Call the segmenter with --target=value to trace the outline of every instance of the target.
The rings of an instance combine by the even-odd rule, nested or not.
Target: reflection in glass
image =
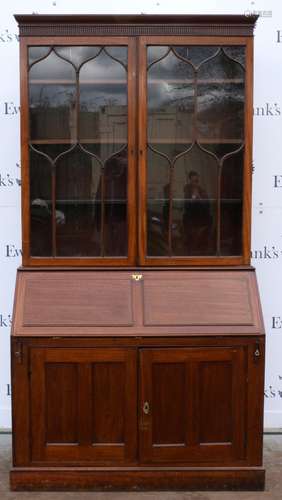
[[[236,153],[225,160],[223,163],[221,178],[221,239],[220,246],[222,255],[242,255],[242,207],[243,177],[243,169],[244,153],[242,149],[240,152]]]
[[[99,163],[93,158],[85,153],[78,146],[71,152],[66,154],[59,159],[56,164],[56,210],[60,212],[60,223],[57,224],[57,252],[58,256],[69,255],[79,256],[100,255],[100,238],[97,229],[96,213],[97,207],[97,196],[98,185],[101,174],[101,169]]]
[[[34,47],[29,47],[28,53],[29,59],[29,66],[40,59],[46,56],[48,56],[47,55],[51,49],[50,47],[42,46],[32,46]]]
[[[244,132],[244,84],[242,83],[213,84],[211,83],[198,85],[198,105],[197,124],[199,137],[199,141],[210,139],[227,140],[243,140]]]
[[[213,46],[175,46],[175,51],[181,56],[188,60],[196,67],[197,67],[207,59],[213,56],[217,51],[219,47]]]
[[[50,175],[49,184],[51,189],[51,168],[54,173],[53,193],[49,192],[49,201],[45,201],[49,216],[49,247],[36,250],[38,255],[79,256],[127,256],[127,250],[127,87],[127,47],[84,46],[34,47],[29,53],[31,65],[29,79],[30,121],[30,134],[32,147],[38,151],[38,163],[48,165]],[[55,204],[52,231],[52,196]]]
[[[149,46],[147,53],[147,96],[148,116],[147,127],[148,149],[155,152],[148,152],[147,180],[147,223],[148,229],[147,254],[157,256],[199,256],[240,255],[242,242],[239,232],[242,222],[242,182],[243,158],[240,152],[244,137],[244,71],[245,51],[244,47],[190,46]],[[232,196],[224,198],[226,189],[223,185],[228,177],[227,170],[232,172],[232,164],[236,165],[233,170],[241,194],[233,202],[235,185],[232,185]],[[234,236],[231,240],[230,234],[234,229]],[[225,159],[225,155],[232,155]]]
[[[119,62],[113,59],[103,49],[96,58],[84,64],[81,69],[79,78],[80,88],[80,138],[86,140],[91,138],[110,143],[127,143],[127,73],[125,67]],[[119,52],[127,53],[127,49],[119,46]],[[95,81],[95,85],[90,84]]]
[[[49,53],[49,49],[48,51],[49,55],[43,59],[32,65],[29,72],[29,80],[46,80],[50,83],[54,83],[53,80],[65,80],[69,83],[71,82],[75,83],[75,71],[72,65],[60,58],[53,50]]]
[[[32,140],[45,140],[56,139],[75,140],[76,127],[75,114],[75,85],[69,85],[30,84],[30,135]]]
[[[177,255],[216,255],[216,231],[217,185],[218,167],[216,159],[195,145],[191,148],[189,152],[181,157],[176,161],[174,169],[173,196],[173,223],[174,228],[172,240],[173,253]]]
[[[233,45],[234,46],[230,46],[224,47],[224,50],[227,56],[233,59],[238,62],[244,67],[245,67],[246,56],[245,53],[245,48],[246,47]]]
[[[123,148],[120,152],[110,157],[105,163],[103,177],[101,177],[97,191],[97,198],[104,201],[104,210],[101,203],[97,208],[97,227],[101,234],[103,230],[103,255],[108,256],[125,256],[127,253],[127,182],[128,156],[127,148]]]
[[[147,155],[147,194],[148,198],[147,215],[147,254],[157,256],[168,255],[169,251],[168,241],[169,213],[169,193],[170,171],[170,163],[165,157],[148,148]],[[173,146],[159,144],[155,147],[165,155],[169,155],[173,154]]]
[[[192,132],[192,118],[194,110],[194,71],[191,65],[183,61],[171,50],[165,52],[163,59],[155,62],[148,68],[148,90],[147,94],[148,116],[148,141],[153,143],[162,140],[189,142]]]
[[[77,69],[87,60],[93,57],[97,56],[101,49],[100,47],[92,46],[59,46],[55,48],[55,52],[60,56],[72,63],[75,67]]]
[[[48,56],[33,65],[30,70],[29,75],[29,99],[30,121],[30,136],[32,140],[69,139],[75,139],[76,129],[76,125],[75,114],[76,116],[75,103],[76,92],[75,83],[75,70],[71,65],[57,56],[54,51],[51,51]]]
[[[210,138],[242,140],[244,133],[244,70],[240,64],[227,56],[226,52],[222,48],[217,51],[216,56],[207,61],[200,66],[198,73],[198,96],[197,101],[198,111],[197,116],[198,140]]]
[[[32,150],[30,150],[29,164],[30,172],[30,252],[32,256],[52,256],[52,205],[51,182],[51,165],[48,160]]]

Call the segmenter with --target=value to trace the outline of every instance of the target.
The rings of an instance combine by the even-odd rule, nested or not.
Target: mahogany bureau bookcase
[[[253,35],[256,16],[184,16],[124,15],[70,16],[16,15],[20,30],[23,266],[18,270],[15,296],[12,335],[13,466],[10,474],[12,490],[109,489],[255,489],[263,489],[262,440],[264,363],[264,331],[255,271],[250,265],[252,135]]]

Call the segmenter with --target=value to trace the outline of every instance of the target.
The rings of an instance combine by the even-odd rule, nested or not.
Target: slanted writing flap
[[[264,333],[255,272],[250,270],[220,270],[146,270],[88,271],[18,271],[13,326],[13,335],[42,336],[135,336],[218,335],[243,335]],[[137,280],[134,272],[139,275]]]

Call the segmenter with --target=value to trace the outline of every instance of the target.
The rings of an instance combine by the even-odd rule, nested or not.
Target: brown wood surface
[[[137,428],[136,407],[137,382],[136,375],[136,349],[47,349],[34,347],[30,352],[30,391],[32,403],[30,411],[32,440],[31,459],[32,463],[81,463],[89,461],[93,463],[133,463],[136,456],[136,432]]]
[[[192,335],[225,335],[236,334],[243,335],[264,333],[256,280],[254,271],[226,271],[222,269],[217,271],[174,270],[160,271],[103,271],[57,271],[53,273],[46,271],[19,271],[14,312],[13,335],[38,336],[42,335],[85,336],[118,335],[122,336],[141,335],[149,336]],[[142,280],[136,281],[131,277],[136,274],[142,274]]]
[[[11,491],[40,491],[103,490],[109,491],[142,490],[176,490],[195,491],[246,490],[258,491],[264,489],[265,479],[265,470],[261,468],[208,468],[144,468],[116,469],[70,468],[56,469],[36,468],[25,469],[13,468],[10,474]]]
[[[237,36],[242,35],[249,36],[253,36],[254,25],[258,17],[253,15],[248,16],[238,15],[135,15],[117,15],[36,15],[36,17],[28,15],[14,15],[19,24],[20,32],[21,37],[26,36],[38,36],[50,35],[57,36],[64,35],[68,37],[73,35],[78,36],[86,34],[91,37],[98,34],[107,36],[108,38],[118,34],[135,36],[148,34],[155,35],[199,35],[224,36],[228,35]]]
[[[137,432],[137,392],[141,391],[138,406],[140,463],[170,464],[208,467],[212,460],[213,467],[229,466],[234,467],[260,466],[262,458],[262,435],[264,348],[263,338],[241,337],[186,338],[156,339],[49,338],[13,339],[12,347],[13,363],[13,400],[14,466],[28,466],[33,464],[41,467],[48,462],[51,466],[76,463],[102,464],[116,461],[122,466],[127,463],[138,463],[136,430]],[[53,373],[57,371],[57,378],[46,384],[46,376],[50,375],[50,366]],[[143,405],[148,400],[152,414],[143,415]],[[140,376],[137,376],[137,366],[136,349],[140,350]],[[127,397],[122,404],[122,389]],[[259,358],[254,354],[257,349],[261,352]],[[17,352],[23,353],[20,360]],[[152,415],[155,420],[152,426]],[[168,411],[173,413],[167,417]],[[152,449],[152,439],[155,443]]]
[[[218,462],[222,460],[226,466],[244,459],[244,444],[245,432],[244,425],[245,395],[247,384],[247,374],[245,370],[247,355],[246,350],[233,348],[227,349],[146,349],[141,351],[140,372],[141,393],[140,408],[140,463],[177,463]],[[150,408],[148,415],[143,412],[143,405],[147,402]]]
[[[12,490],[137,490],[185,490],[264,489],[264,472],[262,465],[263,393],[264,373],[264,328],[255,272],[250,267],[253,64],[253,30],[257,16],[157,16],[153,15],[45,16],[20,16],[15,17],[20,24],[22,207],[23,255],[24,268],[18,271],[14,305],[11,346],[12,368],[13,468],[10,475]],[[29,133],[27,51],[29,46],[76,45],[128,45],[128,254],[127,258],[49,257],[30,257]],[[148,257],[146,246],[147,134],[146,47],[153,44],[166,45],[244,45],[246,49],[245,108],[245,143],[243,193],[242,256],[208,257]]]

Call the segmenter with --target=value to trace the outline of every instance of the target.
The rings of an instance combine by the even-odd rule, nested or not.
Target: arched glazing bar
[[[29,57],[29,80],[30,90],[29,94],[30,104],[35,111],[39,109],[45,110],[44,125],[50,116],[52,121],[52,106],[62,103],[64,98],[69,94],[68,90],[73,89],[71,96],[71,128],[67,134],[61,132],[52,136],[52,126],[47,133],[40,131],[40,120],[35,120],[35,127],[31,123],[29,147],[32,154],[42,158],[42,162],[46,165],[50,165],[51,179],[51,203],[49,203],[52,223],[52,235],[51,254],[54,258],[57,254],[57,226],[56,171],[57,166],[63,159],[65,164],[72,161],[72,154],[79,150],[92,159],[101,167],[101,175],[99,187],[99,201],[92,200],[97,205],[101,206],[99,221],[101,244],[100,256],[105,256],[105,203],[111,203],[105,199],[105,168],[109,171],[111,164],[119,162],[118,158],[123,156],[123,172],[122,181],[126,183],[122,191],[127,197],[127,112],[123,112],[124,131],[122,135],[124,142],[116,141],[114,136],[108,136],[104,139],[99,136],[102,132],[91,130],[88,126],[89,134],[88,138],[81,137],[80,129],[82,108],[80,103],[81,91],[81,84],[91,91],[85,94],[91,108],[88,112],[84,99],[84,110],[90,117],[99,114],[99,100],[105,102],[104,109],[108,106],[114,106],[116,101],[121,103],[120,108],[127,106],[127,48],[122,46],[108,46],[71,47],[67,46],[31,47]],[[122,74],[122,85],[120,85],[118,99],[106,99],[101,92],[95,92],[99,85],[106,61],[108,71],[111,64],[119,66],[121,70],[114,71],[110,68],[113,74]],[[83,71],[85,76],[89,70],[89,65],[94,61],[98,61],[92,72],[92,81],[88,82],[80,81]],[[55,116],[56,125],[60,122],[60,118]],[[52,99],[45,98],[50,91]],[[127,204],[126,199],[117,202]],[[122,214],[127,214],[126,206]],[[122,256],[127,254],[126,248]],[[110,201],[115,204],[115,199]],[[57,97],[54,99],[54,91]],[[112,85],[110,81],[108,87]]]
[[[168,213],[168,257],[173,255],[172,241],[173,223],[173,195],[175,172],[177,165],[177,159],[188,154],[192,150],[196,148],[203,154],[212,158],[217,167],[216,189],[210,195],[212,204],[216,200],[216,256],[221,256],[221,230],[222,224],[221,179],[222,165],[225,160],[228,164],[228,159],[241,153],[244,147],[244,92],[241,97],[235,89],[226,89],[233,93],[232,97],[234,101],[242,102],[239,131],[234,137],[224,137],[224,130],[213,138],[213,134],[206,133],[199,120],[202,111],[201,94],[199,90],[201,85],[211,86],[210,93],[205,91],[205,105],[209,107],[209,97],[217,96],[217,113],[220,113],[221,104],[220,99],[220,93],[225,92],[224,85],[244,87],[244,47],[237,47],[235,51],[231,47],[219,46],[202,47],[184,46],[148,46],[147,80],[148,90],[148,115],[149,113],[147,148],[165,159],[169,165],[169,186],[167,190],[169,194]],[[182,85],[184,93],[179,100],[186,101],[189,92],[193,94],[190,100],[190,127],[186,127],[185,139],[175,135],[175,144],[182,145],[182,149],[175,147],[175,155],[166,155],[163,146],[165,140],[160,137],[159,141],[152,132],[152,127],[150,123],[152,111],[152,102],[154,98],[154,85],[157,80],[156,70],[152,75],[152,69],[159,67],[159,89],[167,83],[167,96],[175,91],[175,103],[178,99],[177,92]],[[182,78],[176,64],[174,68],[169,62],[172,55],[191,69],[189,76],[184,72]],[[155,106],[155,115],[160,114],[162,108]],[[214,185],[214,181],[209,180],[205,184]],[[175,125],[179,118],[179,114],[175,118]],[[159,126],[160,133],[165,135]],[[194,171],[198,176],[200,172]],[[168,88],[170,83],[173,88]],[[205,120],[206,125],[210,120]],[[149,164],[147,168],[153,168]],[[169,75],[169,64],[171,71]],[[214,92],[212,86],[216,87]],[[171,134],[171,142],[173,138]]]

